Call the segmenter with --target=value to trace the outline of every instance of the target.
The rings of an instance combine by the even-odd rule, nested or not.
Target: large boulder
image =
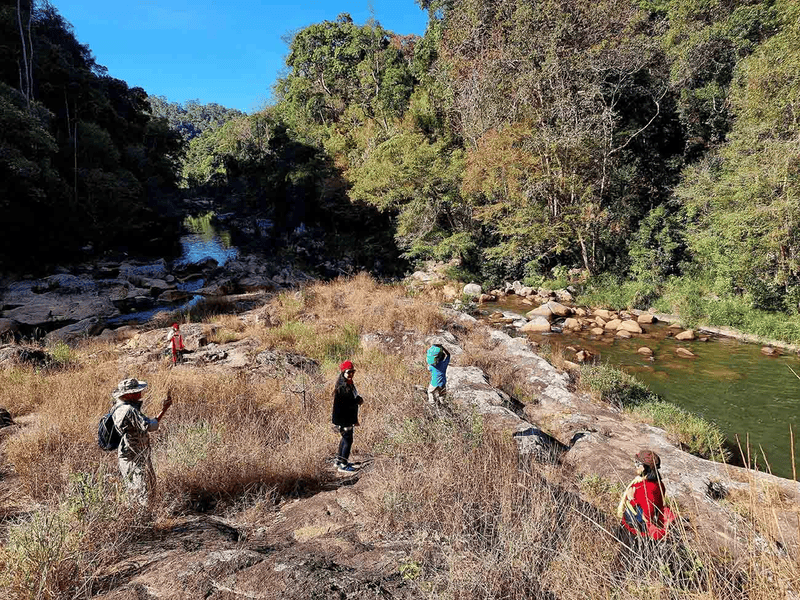
[[[622,323],[622,321],[618,319],[614,319],[610,321],[609,321],[604,325],[604,329],[608,331],[615,331],[619,328]]]
[[[553,313],[549,306],[546,304],[544,304],[526,313],[526,317],[531,318],[538,317],[543,317],[549,321],[552,317]]]
[[[237,281],[239,288],[246,292],[262,290],[273,291],[278,287],[272,279],[264,275],[256,275],[252,274],[241,278]]]
[[[139,284],[141,288],[148,290],[151,295],[158,296],[162,293],[168,290],[173,289],[177,286],[167,283],[165,279],[146,278],[142,278]]]
[[[557,302],[553,301],[548,301],[547,305],[550,309],[554,315],[561,317],[566,317],[571,315],[575,311],[571,308]]]
[[[573,296],[570,292],[565,289],[562,289],[555,292],[557,300],[562,303],[567,302],[573,302]]]
[[[695,339],[695,334],[694,330],[686,330],[676,335],[675,334],[675,339],[681,341],[691,341]]]
[[[188,292],[176,289],[170,289],[172,290],[167,290],[160,294],[157,299],[157,302],[162,303],[172,303],[181,302],[189,299],[190,294]]]
[[[638,316],[637,321],[640,324],[652,324],[657,320],[655,316],[649,313],[643,313]]]
[[[57,274],[45,278],[40,283],[41,287],[37,288],[47,291],[52,291],[64,295],[90,294],[97,291],[97,285],[93,279],[88,277],[80,277],[69,274]]]
[[[524,286],[517,291],[517,294],[525,298],[529,297],[530,296],[535,295],[535,290],[532,288],[528,286]]]
[[[533,332],[531,333],[540,332],[550,332],[550,323],[545,317],[539,316],[533,316],[530,321],[521,327],[519,331],[526,332]]]
[[[482,293],[482,289],[480,285],[474,283],[470,283],[465,285],[462,291],[463,295],[476,296],[480,296]]]
[[[129,281],[139,286],[139,281],[146,279],[164,279],[168,274],[166,261],[163,258],[155,262],[141,265],[126,262],[120,265],[119,270],[118,278]]]
[[[564,322],[564,328],[572,330],[581,330],[581,323],[577,319],[573,318],[567,318]]]
[[[641,327],[636,321],[630,320],[626,320],[621,323],[617,329],[633,333],[640,334],[644,332]]]
[[[98,317],[89,317],[78,322],[52,331],[45,336],[45,341],[48,345],[59,341],[68,342],[87,338],[101,331],[102,329],[102,323]]]
[[[50,292],[31,297],[26,304],[5,312],[3,316],[24,325],[34,326],[52,329],[53,324],[61,321],[72,322],[81,321],[90,317],[109,318],[119,315],[119,311],[109,299],[91,295],[71,296],[64,296]]]

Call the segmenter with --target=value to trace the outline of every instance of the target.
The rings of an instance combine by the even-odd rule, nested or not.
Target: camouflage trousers
[[[149,455],[132,459],[121,456],[118,457],[119,466],[123,481],[125,484],[129,497],[141,506],[146,507],[152,498],[155,491],[155,473]]]

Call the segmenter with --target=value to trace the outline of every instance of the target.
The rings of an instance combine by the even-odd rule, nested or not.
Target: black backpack
[[[101,449],[105,451],[111,451],[117,449],[120,443],[122,436],[114,424],[113,415],[117,407],[116,405],[111,411],[100,419],[98,426],[98,444]]]

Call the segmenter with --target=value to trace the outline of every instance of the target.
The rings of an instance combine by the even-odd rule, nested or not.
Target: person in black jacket
[[[353,465],[348,462],[353,441],[353,427],[359,424],[358,417],[359,405],[363,404],[363,399],[359,396],[353,381],[355,370],[352,362],[348,360],[340,364],[340,374],[335,385],[332,415],[332,423],[337,427],[341,437],[336,460],[336,466],[340,472],[351,473],[355,471]]]

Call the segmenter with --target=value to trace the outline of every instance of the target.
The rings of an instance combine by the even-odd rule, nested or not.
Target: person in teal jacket
[[[427,390],[428,398],[430,402],[434,404],[443,400],[446,392],[446,371],[450,361],[451,355],[441,344],[434,344],[428,350],[426,356],[427,367],[431,374],[431,380]]]

